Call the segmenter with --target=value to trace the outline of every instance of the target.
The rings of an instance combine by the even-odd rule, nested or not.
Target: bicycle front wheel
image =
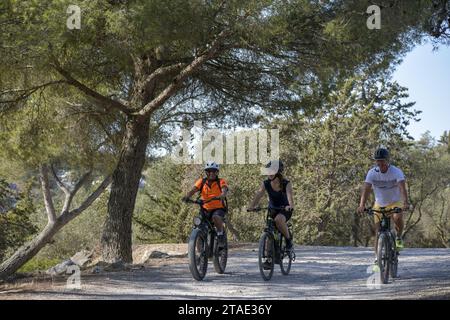
[[[202,230],[198,229],[194,229],[191,234],[188,245],[189,267],[190,271],[194,279],[200,281],[205,277],[207,269],[208,262],[207,251],[207,237]]]
[[[390,264],[391,260],[390,256],[391,254],[390,249],[389,240],[385,233],[380,234],[380,235],[378,239],[377,248],[377,260],[380,272],[380,277],[381,283],[386,284],[388,283],[390,268]]]
[[[261,237],[259,243],[259,248],[258,257],[259,267],[262,278],[266,281],[270,280],[273,274],[274,268],[274,254],[275,256],[274,240],[272,236],[268,233],[264,232]]]
[[[280,264],[280,268],[283,275],[288,275],[291,269],[292,261],[292,254],[286,249],[287,241],[285,237],[281,235]]]

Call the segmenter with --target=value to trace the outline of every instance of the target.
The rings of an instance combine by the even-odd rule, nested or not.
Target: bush
[[[16,272],[20,273],[24,273],[40,271],[45,271],[54,266],[60,263],[63,260],[54,258],[53,259],[47,258],[38,257],[34,257],[24,265]]]

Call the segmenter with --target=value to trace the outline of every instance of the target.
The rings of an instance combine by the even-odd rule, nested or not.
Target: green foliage
[[[160,242],[184,242],[186,241],[192,227],[192,217],[195,215],[197,208],[182,203],[181,199],[187,191],[191,189],[194,182],[185,180],[185,176],[190,168],[186,166],[174,164],[169,157],[152,163],[144,173],[144,179],[145,183],[141,189],[137,199],[135,213],[133,220],[135,228],[135,239],[139,242],[155,243]]]
[[[376,146],[383,144],[391,149],[393,156],[411,178],[411,198],[425,207],[437,202],[427,202],[447,196],[444,181],[450,148],[448,132],[440,139],[441,145],[409,150],[406,126],[419,114],[401,100],[408,96],[403,88],[386,80],[389,73],[405,52],[421,40],[423,32],[444,23],[441,3],[437,17],[431,1],[382,1],[382,30],[370,30],[365,27],[367,3],[360,1],[249,1],[153,0],[119,1],[81,0],[76,3],[82,10],[82,30],[68,30],[66,26],[68,0],[44,1],[5,0],[0,3],[0,57],[0,142],[1,172],[10,162],[19,176],[32,176],[38,165],[44,162],[56,163],[60,169],[81,175],[87,168],[109,173],[115,164],[121,146],[126,117],[116,110],[106,108],[65,82],[55,67],[55,60],[76,79],[104,96],[127,100],[135,111],[149,101],[133,102],[134,86],[157,67],[189,62],[207,50],[207,46],[220,31],[228,28],[230,33],[223,43],[219,55],[201,67],[172,99],[152,114],[150,145],[166,146],[169,134],[175,129],[172,121],[185,123],[198,118],[232,127],[237,124],[250,125],[268,115],[264,127],[272,127],[274,123],[281,129],[283,158],[288,166],[287,174],[293,183],[297,208],[293,218],[297,241],[301,243],[328,244],[365,243],[370,231],[365,221],[352,220],[361,182],[370,164],[369,155]],[[186,241],[197,208],[181,204],[180,199],[202,172],[199,166],[176,166],[166,158],[151,164],[145,173],[146,183],[139,194],[134,222],[136,241]],[[225,165],[220,173],[230,184],[230,221],[238,238],[245,241],[256,241],[262,229],[263,218],[244,210],[262,178],[256,166]],[[97,242],[106,210],[106,194],[98,203],[59,234],[54,243],[41,253],[44,258],[65,257],[84,247],[91,247]],[[27,227],[15,231],[0,221],[0,243],[12,248],[33,232],[26,216],[35,209],[27,194],[12,211],[0,217]],[[433,220],[436,233],[446,230],[446,214],[436,216],[437,208],[423,214]],[[156,96],[174,80],[172,74],[156,82],[152,96]],[[40,195],[33,195],[40,225],[45,224]],[[440,186],[432,197],[423,198],[424,182],[434,186],[438,181]],[[431,164],[439,166],[434,175],[426,176]],[[138,60],[147,66],[137,73],[135,64]],[[63,199],[55,197],[55,203],[60,206]],[[272,115],[280,113],[282,117],[275,121]]]
[[[404,140],[407,135],[406,126],[418,113],[411,109],[413,103],[402,103],[401,99],[407,97],[406,90],[395,83],[389,83],[380,79],[358,78],[338,82],[337,88],[321,98],[321,108],[311,115],[296,114],[292,120],[281,121],[279,127],[282,133],[282,157],[288,165],[293,183],[297,209],[293,219],[297,231],[297,240],[303,243],[329,245],[346,245],[366,242],[367,235],[370,231],[366,221],[353,216],[355,205],[359,200],[361,183],[371,165],[370,155],[377,146],[384,145],[391,149],[395,159],[398,149],[402,149],[409,144]]]
[[[29,184],[24,192],[19,192],[17,188],[7,183],[4,179],[0,178],[0,262],[6,256],[12,252],[20,246],[26,241],[37,231],[35,225],[30,221],[30,216],[35,210],[30,194],[31,189]]]
[[[450,198],[448,197],[450,184],[450,157],[444,145],[437,145],[433,137],[428,132],[409,149],[406,157],[407,173],[409,180],[409,192],[410,200],[415,209],[407,216],[407,226],[405,230],[405,235],[414,243],[424,245],[431,244],[435,246],[449,247],[450,221]]]
[[[45,258],[34,257],[21,267],[17,272],[20,273],[24,273],[40,271],[45,271],[54,266],[60,263],[63,260],[57,258],[53,259]]]

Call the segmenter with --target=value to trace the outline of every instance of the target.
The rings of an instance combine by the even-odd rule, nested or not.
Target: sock
[[[223,235],[223,231],[217,231],[217,234],[218,236]]]

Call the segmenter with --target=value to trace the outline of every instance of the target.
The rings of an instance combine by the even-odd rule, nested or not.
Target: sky
[[[417,140],[424,133],[428,130],[437,140],[445,130],[450,131],[450,47],[440,46],[438,50],[433,52],[433,48],[431,44],[427,44],[416,47],[407,54],[393,75],[393,79],[403,86],[408,88],[410,97],[407,101],[416,101],[414,108],[423,112],[420,116],[421,121],[410,124],[409,129],[410,135]]]

